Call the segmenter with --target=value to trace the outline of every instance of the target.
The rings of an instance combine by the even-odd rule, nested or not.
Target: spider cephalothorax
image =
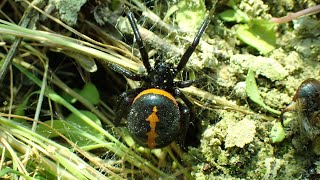
[[[178,81],[174,81],[174,79],[178,73],[184,68],[199,42],[201,36],[209,23],[209,18],[205,19],[197,33],[192,44],[188,48],[181,58],[181,59],[176,68],[171,64],[157,59],[153,68],[149,62],[148,54],[143,44],[142,39],[134,19],[132,12],[127,12],[128,18],[133,30],[139,49],[143,63],[147,71],[147,75],[139,75],[115,65],[109,65],[112,69],[126,76],[127,78],[138,81],[142,81],[142,86],[136,89],[129,90],[123,93],[119,96],[118,103],[115,108],[115,124],[120,123],[122,117],[128,114],[127,119],[128,120],[127,127],[134,140],[139,144],[145,147],[152,148],[160,148],[168,145],[173,141],[177,140],[183,143],[190,122],[193,118],[193,114],[189,112],[192,108],[192,104],[180,90],[179,88],[191,86],[195,82],[194,80]],[[184,103],[176,101],[175,97],[179,97]]]
[[[175,69],[174,69],[172,64],[170,64],[163,62],[159,62],[161,63],[157,63],[155,66],[147,76],[147,82],[151,83],[149,84],[150,88],[158,88],[167,90],[169,87],[173,87],[174,85],[173,79],[175,78],[176,74]]]

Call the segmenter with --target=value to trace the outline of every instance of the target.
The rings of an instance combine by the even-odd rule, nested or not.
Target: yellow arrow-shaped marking
[[[156,146],[155,139],[155,138],[159,136],[158,135],[155,130],[157,122],[159,122],[160,121],[156,113],[157,112],[158,112],[157,108],[158,107],[154,106],[152,112],[148,117],[146,120],[147,121],[149,121],[150,125],[150,131],[146,133],[148,137],[147,142],[149,148],[154,148]]]

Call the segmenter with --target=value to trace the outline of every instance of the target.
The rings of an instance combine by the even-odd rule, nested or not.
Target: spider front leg
[[[178,81],[174,82],[176,87],[183,88],[188,87],[194,84],[197,84],[205,80],[205,78],[198,78],[200,79],[192,80]]]
[[[131,26],[133,30],[136,41],[138,45],[142,60],[145,67],[148,73],[150,73],[152,69],[150,65],[149,60],[148,53],[144,45],[139,31],[136,23],[134,19],[134,16],[132,12],[127,9],[126,8],[126,13]]]
[[[192,55],[196,48],[199,43],[200,39],[206,28],[209,25],[210,21],[210,17],[207,17],[202,24],[199,29],[192,43],[185,52],[181,58],[181,59],[176,69],[177,71],[178,72],[182,70],[184,68],[188,61],[191,55]]]
[[[113,64],[108,64],[108,67],[114,71],[119,73],[132,80],[136,81],[140,81],[144,80],[144,76],[137,74],[134,73],[120,66]]]
[[[114,125],[116,126],[120,124],[121,120],[124,115],[128,114],[128,112],[134,99],[140,92],[144,90],[144,88],[135,88],[137,89],[132,89],[127,91],[123,93],[118,97],[116,105],[114,109],[115,110],[115,114]]]

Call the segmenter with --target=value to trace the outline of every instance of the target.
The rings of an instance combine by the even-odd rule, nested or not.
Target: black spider
[[[193,120],[192,104],[180,90],[179,88],[183,88],[191,86],[197,80],[175,81],[173,80],[179,72],[184,68],[190,57],[199,43],[199,41],[210,21],[208,17],[205,19],[197,33],[192,43],[184,53],[177,67],[163,61],[156,60],[154,67],[150,65],[147,51],[146,50],[134,19],[132,12],[127,12],[127,16],[132,27],[139,49],[144,66],[147,72],[147,75],[136,74],[121,67],[114,65],[109,65],[113,70],[122,74],[128,78],[137,81],[143,81],[142,86],[138,88],[126,91],[119,96],[117,104],[115,108],[115,125],[119,124],[122,118],[128,113],[127,120],[128,120],[127,127],[131,135],[136,142],[144,147],[155,148],[160,148],[168,145],[172,142],[176,140],[181,144],[183,144],[190,121],[190,116]],[[184,104],[177,102],[175,97],[180,97]]]

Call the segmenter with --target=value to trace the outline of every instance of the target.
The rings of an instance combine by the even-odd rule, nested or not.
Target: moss
[[[315,154],[319,156],[320,154],[320,138],[318,135],[313,141],[313,150],[315,153]]]

